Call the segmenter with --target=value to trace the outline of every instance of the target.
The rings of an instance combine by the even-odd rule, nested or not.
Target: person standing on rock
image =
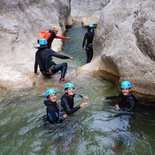
[[[118,98],[117,103],[115,106],[116,111],[117,110],[121,110],[129,112],[134,112],[135,110],[136,101],[136,97],[131,93],[131,86],[132,88],[130,81],[123,81],[121,84],[121,93]]]
[[[64,87],[65,93],[61,98],[61,105],[63,109],[66,113],[67,115],[71,115],[72,114],[81,108],[84,108],[87,104],[87,102],[83,102],[79,105],[78,106],[74,106],[74,99],[75,97],[79,97],[83,99],[88,99],[88,96],[86,96],[75,94],[74,89],[75,91],[75,85],[73,83],[69,82],[65,84]]]
[[[55,38],[58,39],[67,40],[71,39],[69,37],[61,36],[57,35],[59,29],[58,26],[52,26],[50,31],[49,29],[49,33],[46,35],[50,35],[46,37],[48,37],[47,41],[48,43],[47,44],[47,48],[51,48],[52,43]]]
[[[36,76],[38,74],[37,69],[39,64],[39,66],[40,70],[43,75],[48,78],[49,78],[53,75],[59,71],[61,71],[61,78],[60,76],[59,82],[67,82],[70,80],[65,79],[65,75],[67,70],[67,63],[65,62],[60,64],[56,64],[52,59],[52,57],[56,57],[62,59],[69,59],[74,60],[74,58],[72,57],[67,56],[59,54],[50,49],[47,48],[47,40],[45,38],[41,38],[39,41],[40,47],[38,47],[38,49],[35,55],[34,74],[35,72]]]
[[[84,36],[83,41],[82,48],[84,49],[85,46],[85,50],[86,52],[87,58],[86,62],[88,63],[92,60],[93,56],[93,45],[92,44],[95,32],[94,34],[94,24],[89,24],[88,27],[88,29]]]

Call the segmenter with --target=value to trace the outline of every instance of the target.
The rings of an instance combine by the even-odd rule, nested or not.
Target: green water
[[[82,46],[84,34],[86,33],[86,29],[81,27],[81,24],[78,24],[76,25],[72,28],[67,30],[67,36],[71,37],[70,38],[70,40],[65,41],[64,44],[64,49],[65,53],[66,53],[74,57],[75,59],[76,60],[69,65],[74,65],[72,66],[77,67],[85,64],[86,62],[86,55],[85,51],[82,50]]]
[[[45,113],[45,107],[43,103],[44,98],[43,95],[43,90],[35,88],[24,93],[22,97],[12,97],[11,100],[2,100],[0,104],[0,155],[67,155],[109,155],[113,154],[136,155],[155,155],[155,108],[139,105],[137,107],[137,114],[132,116],[128,115],[123,115],[117,114],[114,110],[112,100],[106,100],[105,97],[116,94],[117,90],[113,84],[105,80],[101,77],[95,77],[89,76],[78,79],[71,75],[72,80],[76,85],[76,92],[88,95],[90,97],[87,107],[76,112],[62,124],[59,126],[48,129],[43,126],[42,118]],[[83,33],[86,29],[81,29],[80,25],[76,25],[71,29],[69,29],[67,35],[74,36],[73,39],[69,40],[69,44],[65,41],[65,51],[72,56],[76,57],[76,61],[72,62],[68,61],[69,65],[75,68],[80,65],[85,63],[85,53],[80,53],[79,48],[81,45],[81,36],[83,39]],[[58,91],[58,99],[63,93],[62,86],[57,81],[54,86]],[[118,148],[118,154],[113,151],[114,147]],[[75,103],[78,104],[83,100],[76,99]],[[6,97],[8,98],[14,94],[9,93]],[[75,42],[77,38],[78,42]],[[60,103],[59,99],[58,103]]]

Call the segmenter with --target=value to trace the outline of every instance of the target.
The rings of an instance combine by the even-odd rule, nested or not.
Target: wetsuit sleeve
[[[34,69],[34,73],[37,73],[38,66],[37,55],[35,53],[35,60]]]
[[[52,52],[52,56],[62,59],[70,59],[70,57],[68,56],[62,55],[57,53],[53,51]]]
[[[64,109],[68,115],[73,113],[80,109],[80,106],[78,106],[71,108],[70,107],[66,98],[62,98],[62,100],[64,107],[63,105]]]
[[[84,48],[86,42],[87,36],[87,32],[84,37],[82,47]]]
[[[121,98],[122,94],[121,94],[117,96],[116,96],[114,100],[115,100],[115,104],[118,104],[121,109],[123,107],[122,102],[122,96]]]
[[[67,40],[68,38],[68,37],[56,35],[57,40],[58,39]]]
[[[79,94],[75,94],[74,96],[78,98],[81,97],[79,98],[83,98],[83,95]]]

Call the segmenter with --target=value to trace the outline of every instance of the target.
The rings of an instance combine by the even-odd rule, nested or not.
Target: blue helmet
[[[91,23],[87,26],[90,28],[94,28],[94,24]]]
[[[132,87],[130,81],[125,81],[121,82],[121,87],[122,89],[127,88],[131,88]]]
[[[45,93],[45,97],[47,97],[52,94],[56,94],[56,93],[55,89],[51,88],[50,88],[46,90]]]
[[[75,85],[72,83],[69,82],[64,85],[64,89],[71,88],[75,88]]]
[[[47,40],[45,38],[41,38],[40,40],[39,38],[39,44],[42,45],[46,45],[47,44]]]

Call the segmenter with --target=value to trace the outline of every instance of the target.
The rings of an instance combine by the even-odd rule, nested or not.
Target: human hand
[[[70,37],[66,37],[68,41],[69,39],[70,41]]]
[[[89,99],[89,97],[85,95],[84,97],[83,95],[83,99]]]
[[[82,52],[86,49],[82,48],[81,51]]]
[[[83,108],[89,104],[87,102],[83,102],[80,104],[80,108]]]
[[[116,110],[120,110],[120,108],[118,104],[116,104],[115,107]]]
[[[67,114],[63,114],[62,118],[63,116],[63,119],[66,119],[68,115]]]
[[[69,57],[71,58],[69,59],[74,61],[74,57]]]

